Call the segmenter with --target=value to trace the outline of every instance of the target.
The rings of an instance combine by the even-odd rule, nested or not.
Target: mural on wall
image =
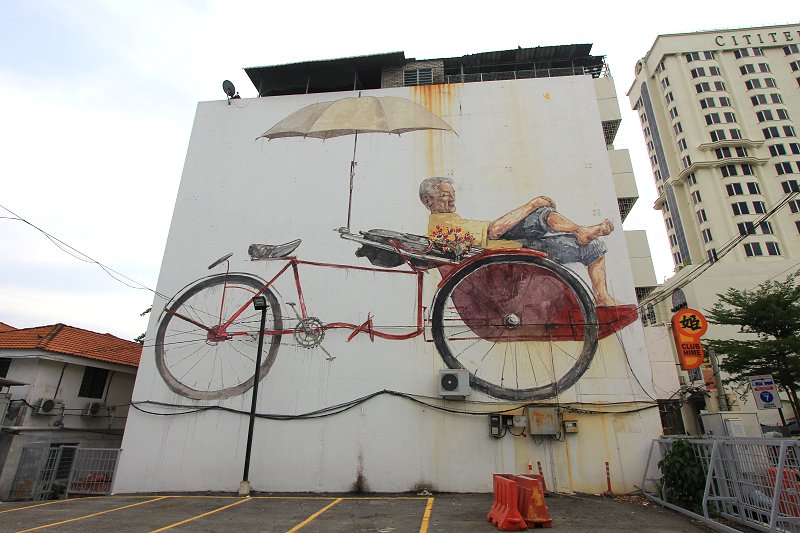
[[[368,259],[372,266],[306,261],[294,255],[300,240],[279,244],[252,244],[249,249],[251,260],[267,262],[276,271],[263,280],[251,274],[230,272],[229,253],[208,267],[226,270],[186,285],[165,307],[158,324],[155,346],[157,368],[171,391],[201,401],[239,396],[251,388],[260,333],[264,335],[264,355],[260,373],[262,379],[272,367],[282,343],[320,349],[330,361],[334,358],[322,344],[327,330],[347,329],[349,341],[357,337],[402,341],[425,335],[434,345],[448,367],[469,369],[471,387],[498,399],[524,401],[551,398],[574,385],[590,366],[600,340],[637,320],[635,305],[619,305],[606,288],[605,246],[601,239],[615,230],[609,219],[590,226],[580,226],[557,211],[554,200],[542,195],[493,221],[464,220],[456,214],[454,182],[451,178],[427,178],[418,189],[421,202],[431,211],[428,236],[379,229],[354,233],[350,228],[358,135],[365,133],[401,133],[424,130],[454,131],[443,119],[411,101],[400,97],[357,97],[313,104],[296,111],[261,136],[266,138],[354,136],[346,226],[338,230],[340,238],[360,244],[354,255]],[[379,330],[368,316],[362,324],[321,320],[306,304],[299,265],[317,268],[354,270],[416,278],[416,324],[403,332]],[[427,313],[423,304],[424,274],[438,270],[442,277]],[[297,300],[280,303],[274,286],[279,279],[288,279]],[[266,329],[260,332],[261,312],[253,309],[252,298],[264,294],[268,304]],[[583,263],[592,284],[590,288],[566,264]]]

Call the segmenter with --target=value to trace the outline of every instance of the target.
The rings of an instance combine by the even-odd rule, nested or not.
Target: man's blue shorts
[[[544,206],[538,208],[500,237],[502,239],[507,239],[519,242],[525,247],[547,253],[550,259],[560,264],[574,263],[578,262],[587,266],[595,262],[605,254],[607,250],[605,243],[598,239],[594,239],[586,244],[580,244],[574,234],[552,233],[547,223],[547,218],[550,213],[555,211],[552,207]]]

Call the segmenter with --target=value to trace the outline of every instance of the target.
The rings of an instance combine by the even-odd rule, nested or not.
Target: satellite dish
[[[232,82],[228,80],[224,80],[222,86],[223,90],[228,98],[228,105],[230,105],[230,99],[239,99],[240,97],[236,91],[235,87]]]
[[[223,89],[228,98],[232,98],[235,94],[236,93],[234,84],[228,80],[224,80],[222,86]]]

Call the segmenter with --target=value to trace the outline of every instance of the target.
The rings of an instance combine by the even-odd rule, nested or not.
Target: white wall
[[[413,132],[399,136],[368,134],[359,136],[352,229],[382,228],[425,234],[428,214],[417,198],[417,187],[424,177],[447,175],[455,178],[460,215],[489,221],[539,194],[551,196],[563,214],[584,225],[611,219],[618,229],[605,239],[609,249],[606,259],[611,293],[624,304],[636,301],[592,79],[587,76],[393,89],[367,93],[402,96],[422,103],[452,125],[457,133]],[[628,492],[639,482],[650,439],[660,432],[656,408],[629,414],[579,414],[581,430],[558,441],[510,436],[497,440],[489,437],[487,417],[439,411],[396,396],[381,395],[337,416],[308,420],[257,420],[250,479],[256,491],[340,491],[352,489],[359,475],[374,491],[405,491],[421,485],[449,491],[491,491],[491,472],[527,470],[527,462],[541,460],[552,483],[563,489],[598,492],[605,490],[605,460],[611,463],[613,489]],[[303,238],[296,255],[304,260],[370,266],[353,255],[357,245],[339,239],[333,229],[345,225],[348,172],[354,138],[253,140],[284,117],[306,105],[357,94],[339,93],[291,96],[199,104],[158,285],[160,294],[172,295],[192,281],[208,274],[207,264],[232,251],[231,269],[269,277],[275,265],[248,260],[247,248],[250,243],[276,243]],[[329,330],[322,345],[337,358],[330,363],[320,350],[299,349],[287,336],[258,394],[258,413],[290,415],[314,411],[387,389],[427,397],[424,401],[459,411],[488,411],[510,406],[475,392],[467,403],[436,400],[438,372],[444,365],[428,335],[404,341],[371,339],[364,333],[347,343],[348,330]],[[240,482],[248,417],[218,410],[160,417],[131,410],[114,491],[235,490]],[[415,277],[300,266],[309,313],[325,322],[344,321],[360,324],[371,314],[378,329],[415,324]],[[654,392],[641,324],[637,322],[601,341],[591,366],[578,383],[551,402],[580,404],[585,410],[611,410],[607,402],[649,401]],[[193,401],[168,390],[155,367],[153,345],[163,299],[156,299],[134,392],[134,401],[249,410],[250,392],[225,400]],[[439,277],[434,273],[426,275],[423,305],[429,308]],[[292,285],[279,283],[284,316],[292,316],[285,302],[297,300]],[[147,410],[175,415],[178,409],[147,404]],[[211,373],[214,362],[200,363]],[[643,406],[631,403],[613,410]],[[585,278],[584,267],[574,269]]]

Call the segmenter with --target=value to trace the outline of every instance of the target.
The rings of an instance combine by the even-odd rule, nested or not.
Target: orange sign
[[[672,318],[672,327],[679,359],[680,365],[683,370],[689,370],[698,368],[703,361],[704,355],[700,339],[701,336],[707,331],[708,325],[706,318],[699,311],[689,308],[685,308],[678,311]]]

